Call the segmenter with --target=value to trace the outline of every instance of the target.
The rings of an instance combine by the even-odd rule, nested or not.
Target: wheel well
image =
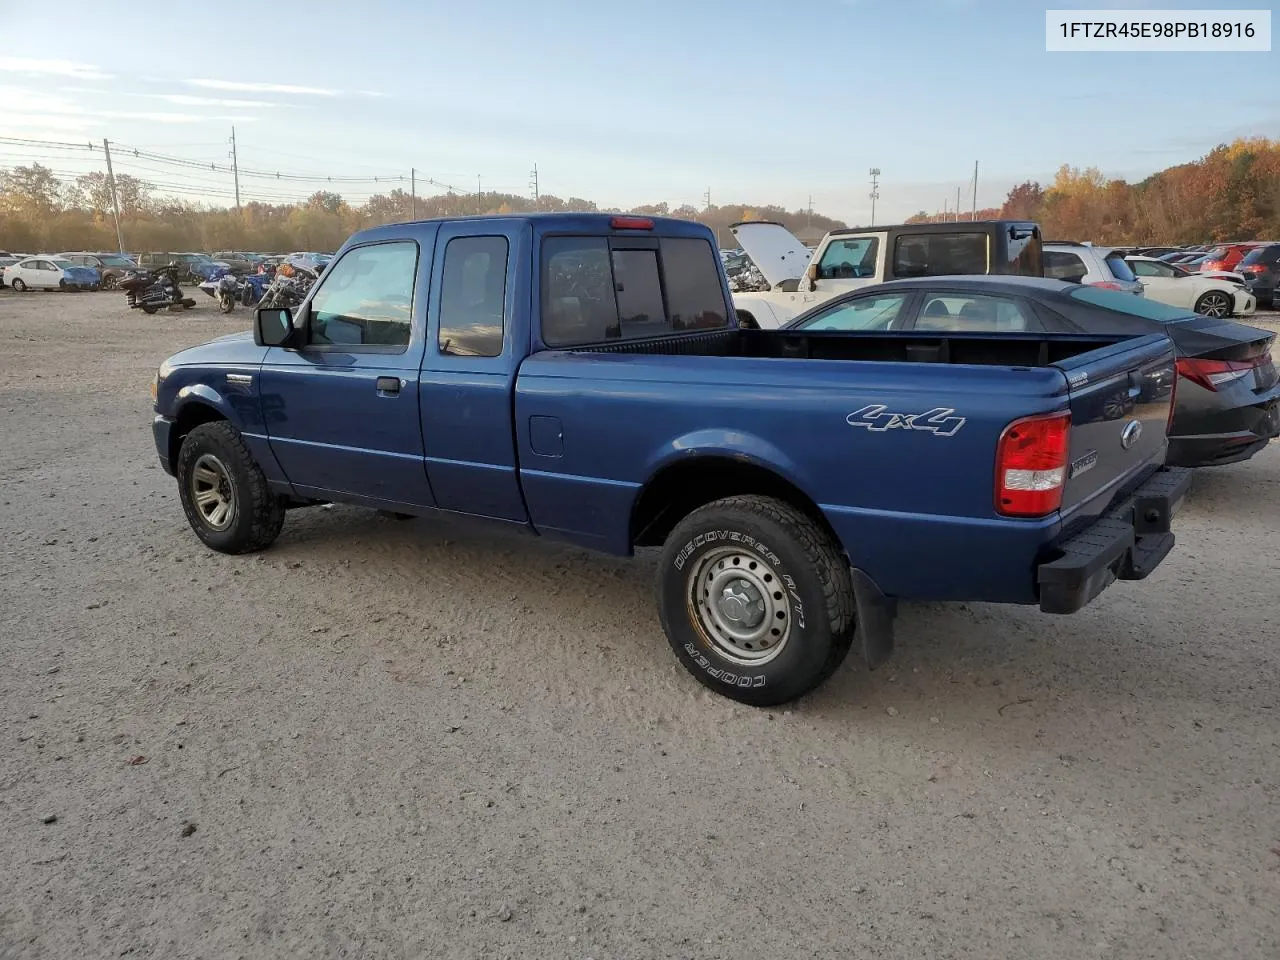
[[[770,469],[751,463],[720,456],[700,456],[673,464],[660,471],[645,485],[632,510],[630,531],[631,545],[639,547],[660,546],[678,523],[692,511],[708,503],[727,497],[751,494],[771,497],[790,504],[817,522],[839,549],[840,541],[817,504],[796,486]]]
[[[169,445],[169,462],[175,465],[184,438],[196,427],[203,424],[227,419],[223,414],[211,406],[198,402],[189,402],[181,411],[170,434]]]
[[[736,311],[739,327],[746,329],[760,329],[758,322],[754,316],[750,311],[743,309],[737,309]]]

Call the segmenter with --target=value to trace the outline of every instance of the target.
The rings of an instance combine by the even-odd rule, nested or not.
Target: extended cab
[[[743,326],[775,330],[803,312],[841,294],[887,280],[946,275],[999,274],[1043,276],[1040,229],[1034,222],[996,220],[929,223],[835,230],[827,234],[812,252],[782,225],[769,221],[749,221],[731,225],[731,232],[768,283],[770,290],[734,294],[734,303]]]
[[[831,675],[855,640],[873,667],[890,653],[897,598],[1038,604],[1046,612],[1073,613],[1115,580],[1144,578],[1172,547],[1171,514],[1187,487],[1188,473],[1162,467],[1175,375],[1173,349],[1164,335],[824,333],[738,330],[710,230],[682,220],[589,214],[557,214],[424,221],[376,227],[352,236],[298,309],[258,309],[253,332],[225,337],[166,359],[155,377],[154,439],[162,466],[176,477],[186,517],[205,545],[230,554],[264,549],[280,534],[287,509],[335,501],[412,515],[469,514],[614,555],[660,546],[658,605],[665,633],[681,662],[704,685],[748,704],[778,704],[802,695]]]

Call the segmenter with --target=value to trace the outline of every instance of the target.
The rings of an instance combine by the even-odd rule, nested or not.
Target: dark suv
[[[1237,272],[1244,276],[1246,282],[1256,299],[1258,307],[1275,308],[1277,279],[1280,274],[1280,242],[1254,247],[1240,262],[1235,268]]]
[[[59,254],[59,257],[79,266],[97,269],[101,276],[101,289],[108,290],[114,288],[129,270],[136,269],[138,265],[131,259],[121,254],[101,252],[75,252]]]
[[[179,282],[199,284],[208,278],[215,268],[214,261],[207,254],[190,253],[147,252],[139,254],[138,265],[148,270],[155,270],[172,263],[177,265]]]

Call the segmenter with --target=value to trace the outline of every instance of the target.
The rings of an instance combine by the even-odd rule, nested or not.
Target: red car
[[[1263,244],[1255,240],[1254,242],[1225,244],[1214,247],[1209,251],[1199,266],[1199,271],[1233,271],[1238,263],[1255,247]]]

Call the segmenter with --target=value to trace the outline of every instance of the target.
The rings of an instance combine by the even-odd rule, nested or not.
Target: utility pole
[[[538,176],[538,172],[536,163],[534,163],[530,176],[531,176],[530,185],[533,195],[534,208],[536,212],[540,207],[540,200]]]
[[[978,178],[979,161],[975,160],[973,183],[973,194],[971,220],[976,221]]]
[[[120,222],[118,196],[114,177],[108,140],[104,138],[103,143],[112,202],[115,227],[117,238],[118,250],[122,255],[124,251]]]
[[[949,198],[944,198],[944,205],[942,211],[941,219],[944,223],[947,219]]]
[[[236,143],[235,129],[232,125],[230,142],[231,146],[231,156],[233,167],[234,186],[235,196],[235,204],[238,212],[240,209],[240,198],[238,172],[238,161]]]
[[[411,218],[416,220],[417,216],[416,191],[416,169],[411,167]]]
[[[810,193],[809,197],[807,211],[807,227],[811,228],[812,224],[813,204],[812,196]]]
[[[871,200],[871,221],[870,225],[874,227],[876,201],[879,197],[878,184],[878,179],[882,173],[879,167],[870,169],[869,174],[871,178],[871,184],[872,188],[869,195]]]
[[[955,220],[958,222],[960,218],[959,212],[961,199],[961,187],[957,185],[957,191],[955,211]]]
[[[478,173],[477,178],[477,214],[483,214],[482,205],[481,176]]]
[[[704,209],[710,209],[711,205],[711,189],[708,185],[704,193]]]

